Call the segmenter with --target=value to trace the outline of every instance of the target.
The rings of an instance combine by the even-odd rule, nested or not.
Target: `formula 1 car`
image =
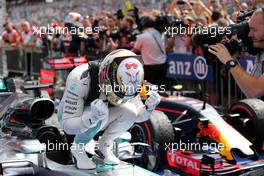
[[[108,176],[117,175],[154,176],[158,175],[128,162],[122,162],[117,166],[104,165],[101,158],[96,155],[94,151],[87,151],[89,155],[93,154],[93,161],[98,164],[96,170],[81,170],[76,168],[73,162],[70,150],[71,144],[68,143],[67,137],[55,122],[54,109],[54,104],[52,100],[44,96],[39,90],[46,89],[51,85],[46,85],[36,84],[23,86],[24,93],[17,93],[14,83],[6,79],[0,79],[0,175],[4,175],[12,176],[17,175],[56,176],[88,176],[99,175]],[[135,146],[141,146],[150,147],[149,145],[141,143],[130,143],[131,135],[127,132],[115,141],[114,151],[121,160],[133,160],[133,158],[142,157],[134,152]]]
[[[51,118],[54,110],[53,102],[49,99],[44,97],[40,98],[40,94],[37,90],[48,87],[43,85],[31,86],[25,86],[24,90],[33,90],[34,96],[22,93],[10,92],[12,86],[8,85],[8,80],[0,80],[0,90],[4,92],[0,94],[0,127],[1,131],[0,144],[0,173],[8,175],[36,175],[40,174],[45,175],[108,175],[157,175],[142,168],[146,168],[152,171],[167,168],[181,175],[263,175],[264,171],[264,155],[262,150],[263,138],[263,134],[261,130],[263,124],[263,116],[264,106],[262,101],[255,99],[249,99],[240,101],[231,106],[228,114],[221,115],[215,108],[203,101],[182,96],[168,96],[164,94],[161,102],[153,113],[151,119],[144,123],[134,125],[130,130],[131,138],[128,134],[117,140],[114,147],[115,153],[120,159],[128,161],[132,164],[125,162],[119,166],[115,167],[109,167],[102,164],[100,158],[92,151],[88,152],[94,156],[94,160],[98,165],[97,171],[77,170],[72,162],[70,153],[68,147],[64,150],[50,150],[41,145],[49,143],[57,146],[66,144],[67,140],[61,129],[53,124],[55,123],[48,124],[47,120]]]
[[[182,96],[170,96],[164,93],[161,102],[157,107],[149,121],[140,124],[136,124],[129,130],[132,136],[132,140],[143,142],[152,146],[153,151],[150,155],[146,148],[138,147],[136,151],[143,154],[141,159],[137,161],[138,165],[153,171],[166,168],[181,175],[264,175],[264,159],[263,144],[264,134],[262,129],[264,128],[264,102],[258,99],[247,99],[234,103],[227,113],[222,113],[204,101]]]

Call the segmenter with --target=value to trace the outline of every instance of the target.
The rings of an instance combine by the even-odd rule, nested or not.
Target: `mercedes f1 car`
[[[76,168],[73,162],[70,150],[71,144],[58,125],[56,121],[56,115],[54,115],[54,104],[52,100],[41,93],[40,89],[45,89],[50,87],[50,85],[32,84],[23,86],[24,93],[15,92],[15,88],[14,83],[6,79],[0,79],[0,175],[9,176],[25,175],[29,176],[33,175],[40,176],[86,176],[101,175],[106,176],[121,175],[150,176],[156,176],[156,174],[133,164],[124,161],[117,166],[104,165],[102,159],[92,150],[86,150],[88,155],[92,155],[93,161],[98,164],[96,170],[81,170]],[[141,143],[130,143],[131,137],[129,133],[125,133],[119,138],[115,142],[114,150],[117,156],[122,160],[128,160],[133,161],[133,158],[143,157],[134,152],[134,148],[137,146],[151,147],[149,145]],[[87,147],[91,149],[92,147]]]
[[[138,147],[137,152],[145,153],[137,163],[139,165],[153,171],[163,168],[168,168],[172,171],[181,175],[260,175],[264,175],[264,161],[263,144],[264,134],[262,129],[264,128],[264,102],[258,99],[247,99],[234,103],[228,112],[224,113],[216,110],[215,108],[204,101],[182,96],[169,96],[163,93],[164,96],[150,120],[144,123],[134,125],[130,130],[132,136],[132,140],[139,141],[152,145],[153,151],[150,155],[146,148]]]

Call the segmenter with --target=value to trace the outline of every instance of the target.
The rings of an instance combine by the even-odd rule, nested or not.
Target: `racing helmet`
[[[66,25],[70,25],[76,27],[82,27],[82,22],[83,18],[82,15],[76,12],[70,12],[65,16],[65,20],[64,21]]]
[[[124,49],[119,49],[113,51],[106,56],[100,64],[99,71],[99,82],[100,90],[106,97],[109,102],[113,105],[119,105],[126,102],[130,99],[136,97],[140,93],[141,87],[143,83],[144,77],[144,71],[142,61],[140,57],[131,51]]]

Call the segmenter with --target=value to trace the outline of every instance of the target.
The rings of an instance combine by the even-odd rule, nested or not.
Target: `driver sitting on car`
[[[128,50],[122,49],[110,52],[99,65],[97,61],[92,61],[87,64],[79,66],[72,70],[67,79],[65,91],[61,102],[59,106],[58,117],[66,134],[76,135],[74,139],[74,144],[88,144],[99,131],[104,130],[102,137],[98,140],[98,150],[95,152],[104,159],[104,163],[114,165],[119,163],[119,159],[112,153],[113,141],[130,128],[136,122],[142,122],[148,120],[152,112],[160,101],[160,97],[157,92],[149,91],[149,96],[144,105],[139,95],[140,90],[143,82],[144,74],[143,67],[138,56],[134,53]],[[77,168],[82,169],[95,169],[96,166],[79,147],[70,149],[76,161]]]

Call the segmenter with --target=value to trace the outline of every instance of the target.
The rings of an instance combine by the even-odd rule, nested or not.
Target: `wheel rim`
[[[135,147],[135,151],[142,154],[143,162],[141,159],[140,163],[145,166],[146,166],[148,170],[154,170],[157,164],[157,153],[156,149],[153,153],[153,151],[148,151],[148,148],[141,146],[137,146]],[[147,136],[145,133],[144,128],[141,126],[137,124],[136,124],[131,128],[130,132],[132,136],[132,142],[137,142],[148,143]],[[152,145],[151,143],[150,145]]]
[[[147,143],[147,138],[143,128],[140,125],[136,124],[131,128],[130,132],[132,137],[132,142],[138,142]],[[143,153],[144,151],[144,147],[142,146],[136,146],[135,149],[135,151],[139,153]]]

